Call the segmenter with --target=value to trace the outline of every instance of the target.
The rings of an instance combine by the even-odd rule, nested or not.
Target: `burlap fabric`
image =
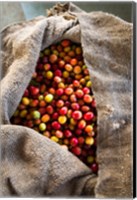
[[[1,33],[2,43],[1,82],[1,181],[1,196],[17,196],[22,197],[29,196],[33,197],[40,196],[52,196],[56,197],[61,196],[87,196],[101,198],[128,198],[132,197],[132,138],[131,111],[132,94],[131,85],[131,58],[132,36],[132,24],[128,23],[117,17],[107,13],[99,12],[86,13],[78,8],[73,4],[67,4],[56,6],[48,12],[49,17],[40,16],[32,20],[11,25],[5,28]],[[16,109],[25,90],[30,81],[36,65],[40,50],[62,39],[67,38],[75,42],[80,42],[82,46],[85,61],[90,71],[91,79],[93,82],[93,91],[97,102],[98,120],[97,157],[99,165],[99,172],[97,177],[80,161],[73,155],[66,150],[62,149],[59,145],[49,139],[44,137],[33,130],[26,127],[18,126],[10,124],[10,119]]]

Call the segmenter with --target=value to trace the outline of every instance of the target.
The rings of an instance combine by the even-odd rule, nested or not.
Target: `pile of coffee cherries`
[[[81,45],[66,39],[41,51],[39,59],[37,63],[36,69],[28,86],[23,95],[20,103],[17,109],[11,119],[11,123],[14,124],[26,126],[31,128],[43,135],[60,144],[62,147],[67,149],[73,153],[88,166],[89,166],[94,173],[97,173],[98,169],[98,165],[96,159],[96,146],[97,124],[97,118],[96,103],[92,91],[92,84],[87,66],[84,63]]]

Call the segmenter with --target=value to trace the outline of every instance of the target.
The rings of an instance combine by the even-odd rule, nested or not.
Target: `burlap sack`
[[[95,197],[100,198],[128,198],[132,197],[132,149],[131,104],[131,58],[132,36],[132,24],[126,22],[119,18],[107,13],[99,12],[86,13],[72,4],[65,4],[64,6],[60,5],[56,6],[48,12],[49,17],[40,16],[32,20],[11,25],[2,31],[2,49],[1,82],[1,166],[1,196],[30,196],[34,197],[39,196],[81,196],[83,195],[93,197],[95,192]],[[25,90],[30,81],[36,65],[40,50],[62,39],[67,38],[75,42],[79,42],[82,44],[85,62],[89,68],[93,85],[93,91],[97,102],[98,120],[97,157],[99,164],[99,171],[97,179],[86,166],[73,155],[66,150],[64,150],[57,144],[39,134],[33,130],[25,127],[10,124],[10,119],[16,109]]]

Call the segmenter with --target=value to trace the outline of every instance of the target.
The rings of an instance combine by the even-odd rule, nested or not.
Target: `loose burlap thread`
[[[107,13],[99,12],[95,12],[87,13],[77,7],[73,4],[69,3],[64,5],[57,5],[48,12],[48,17],[41,16],[31,20],[11,25],[4,29],[1,34],[2,38],[2,47],[1,51],[2,55],[1,72],[1,171],[1,196],[18,196],[22,197],[29,196],[51,196],[55,197],[62,196],[87,196],[101,198],[127,198],[132,197],[132,135],[131,112],[132,93],[131,86],[131,58],[132,36],[132,24],[128,23],[117,17]],[[93,90],[95,98],[97,102],[98,122],[97,151],[97,158],[99,165],[99,171],[98,176],[94,175],[86,165],[68,151],[63,149],[57,144],[49,139],[44,137],[33,130],[26,127],[13,125],[10,123],[10,119],[17,107],[26,88],[30,81],[38,59],[40,51],[46,47],[65,38],[73,40],[72,41],[81,43],[85,62],[89,69],[91,78],[93,82]]]

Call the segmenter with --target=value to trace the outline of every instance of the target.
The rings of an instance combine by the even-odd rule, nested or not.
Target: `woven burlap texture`
[[[101,198],[127,198],[132,197],[132,136],[131,113],[132,92],[131,87],[131,59],[132,37],[132,24],[128,23],[117,17],[107,13],[99,12],[95,12],[87,13],[77,7],[73,4],[69,3],[64,5],[57,5],[48,12],[48,17],[41,16],[29,21],[13,24],[5,28],[1,33],[2,39],[1,92],[1,183],[1,196],[18,196],[22,197],[27,196],[56,196],[87,196]],[[26,127],[14,125],[10,124],[10,119],[17,107],[26,88],[30,81],[38,59],[40,51],[46,47],[63,39],[68,38],[75,42],[80,42],[83,49],[84,60],[90,71],[91,79],[93,83],[93,91],[97,102],[98,120],[97,154],[97,158],[99,165],[99,172],[97,177],[78,159],[68,151],[63,149],[57,144],[49,139],[44,137],[33,130]]]

